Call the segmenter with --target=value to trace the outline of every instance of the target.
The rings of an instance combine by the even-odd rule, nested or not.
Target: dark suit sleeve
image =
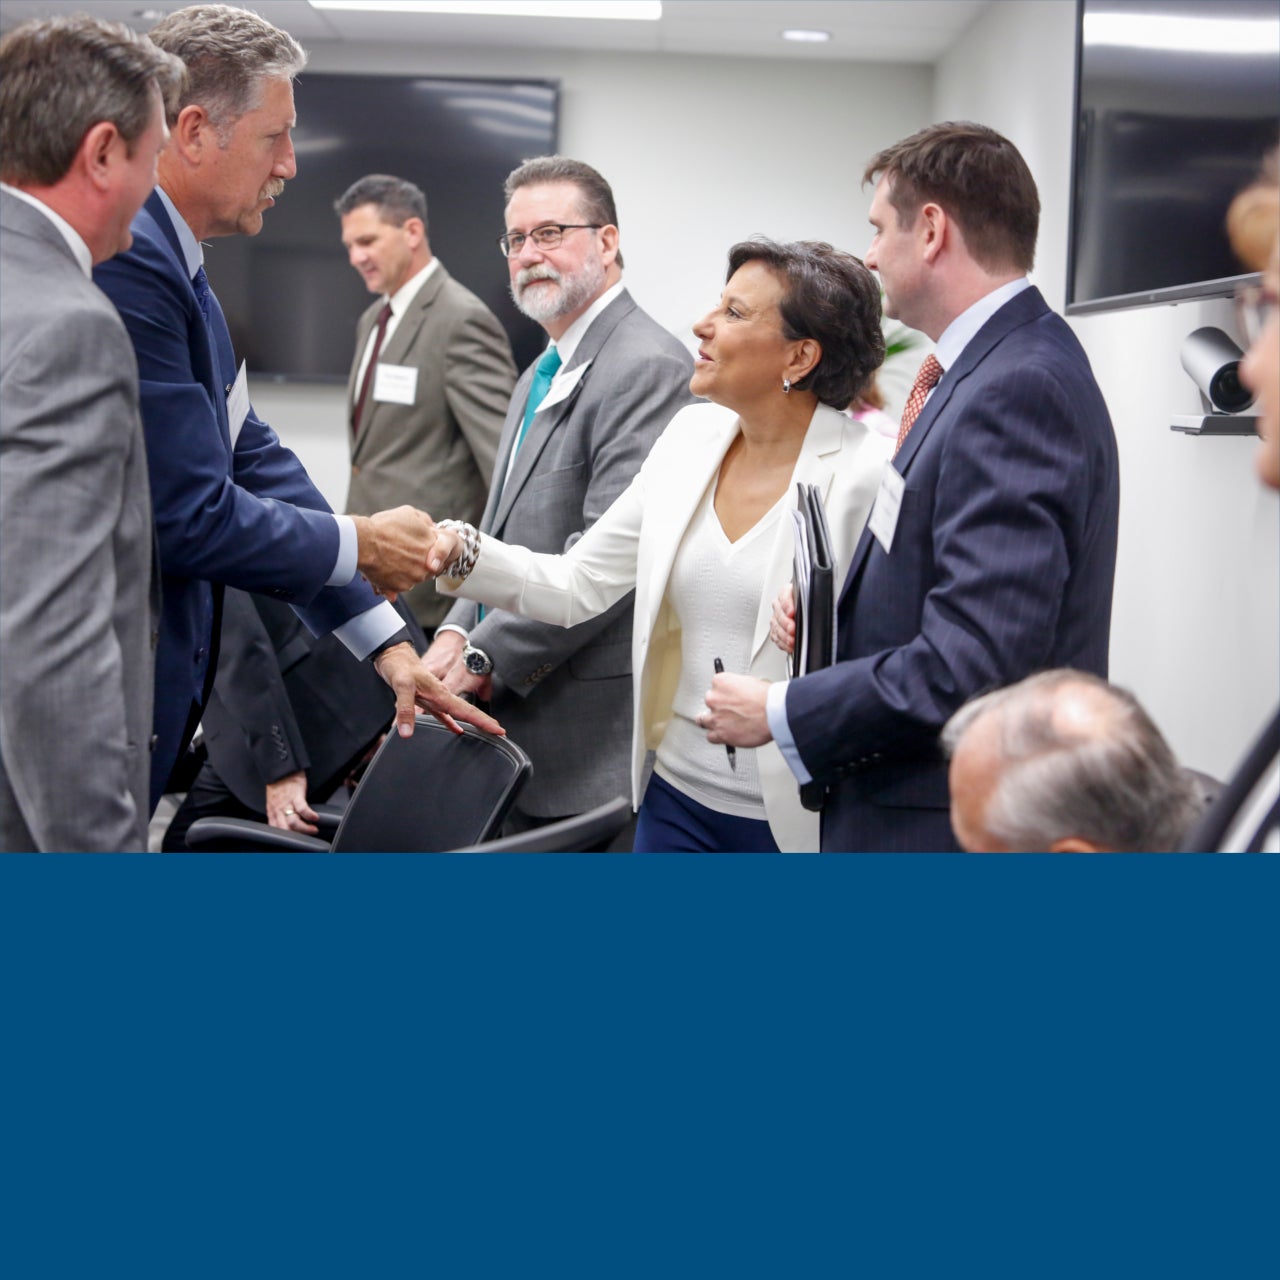
[[[204,323],[188,282],[175,272],[156,245],[138,237],[132,250],[98,267],[95,278],[123,316],[137,355],[152,495],[161,562],[165,573],[266,592],[304,606],[320,593],[336,562],[339,536],[329,508],[297,459],[250,409],[232,458],[225,433],[225,389]],[[377,602],[366,589],[330,611],[342,620]]]
[[[966,406],[947,426],[936,487],[913,487],[910,470],[888,565],[906,581],[930,582],[916,636],[907,644],[836,665],[788,684],[786,703],[788,723],[805,766],[820,780],[842,764],[875,753],[930,751],[944,722],[968,697],[1019,678],[1044,665],[1052,651],[1068,576],[1093,514],[1088,508],[1103,490],[1071,390],[1050,361],[1031,359],[989,378],[968,393]],[[869,555],[884,556],[879,545]]]
[[[296,718],[286,690],[275,648],[251,596],[231,589],[224,596],[218,668],[211,699],[204,713],[205,730],[210,760],[221,777],[243,802],[263,810],[265,785],[307,768],[310,763]],[[254,792],[251,798],[240,793],[247,789]]]
[[[646,349],[643,369],[609,370],[605,364],[593,372],[602,374],[572,412],[591,418],[588,434],[590,478],[583,503],[582,527],[570,535],[559,550],[566,552],[630,484],[652,446],[676,412],[692,399],[688,393],[691,360],[670,350]],[[545,677],[598,636],[631,606],[634,593],[630,593],[596,618],[567,629],[499,611],[491,612],[471,631],[471,641],[491,656],[495,665],[495,684],[526,698]],[[449,622],[467,617],[466,610],[459,608],[450,612]],[[623,657],[626,672],[630,670],[629,645]]]
[[[468,308],[450,332],[444,361],[445,397],[486,485],[492,482],[499,437],[516,377],[516,372],[509,342],[499,322],[487,308],[478,305]]]

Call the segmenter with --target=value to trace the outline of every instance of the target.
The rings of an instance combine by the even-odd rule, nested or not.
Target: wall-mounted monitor
[[[484,300],[507,328],[520,368],[534,359],[546,341],[542,329],[517,311],[510,299],[507,268],[496,242],[504,230],[502,184],[509,172],[527,158],[557,151],[559,87],[553,82],[461,79],[426,76],[339,75],[304,71],[295,84],[297,174],[265,218],[259,236],[217,238],[206,245],[206,267],[225,311],[238,355],[247,360],[250,373],[287,380],[346,381],[352,358],[356,318],[374,300],[347,260],[333,203],[355,180],[369,173],[387,173],[410,180],[425,190],[428,204],[428,235],[433,252],[454,276]]]
[[[1275,0],[1078,0],[1075,127],[1066,311],[1074,314],[1229,294],[1242,275],[1224,231],[1224,214],[1233,196],[1257,174],[1263,156],[1280,135],[1280,4]]]

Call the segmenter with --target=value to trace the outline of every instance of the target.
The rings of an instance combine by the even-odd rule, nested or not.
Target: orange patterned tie
[[[936,357],[931,353],[926,358],[920,367],[908,398],[905,405],[895,448],[895,453],[900,450],[912,426],[923,408],[929,393],[943,375],[943,369]]]

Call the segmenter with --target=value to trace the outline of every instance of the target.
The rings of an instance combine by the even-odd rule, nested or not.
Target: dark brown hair
[[[788,340],[812,339],[818,343],[822,354],[816,367],[794,385],[797,389],[811,391],[822,403],[841,410],[856,399],[885,359],[885,345],[881,324],[880,288],[875,277],[859,259],[824,242],[808,241],[779,243],[760,237],[733,245],[730,251],[726,280],[748,262],[760,262],[772,269],[784,283],[784,296],[779,305],[783,331]]]
[[[965,122],[947,122],[929,126],[878,153],[869,162],[863,176],[864,184],[885,177],[889,183],[888,200],[897,212],[900,225],[910,228],[923,202],[936,202],[958,225],[972,259],[988,270],[1016,269],[1029,272],[1034,263],[1040,208],[1036,184],[1024,159],[1010,141],[986,126]]]

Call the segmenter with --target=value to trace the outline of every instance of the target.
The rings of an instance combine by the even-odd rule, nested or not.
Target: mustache
[[[260,193],[260,200],[268,198],[275,199],[282,193],[285,187],[285,180],[276,178],[269,181],[262,189]]]
[[[547,263],[540,263],[523,268],[516,274],[515,283],[517,291],[521,291],[530,283],[541,280],[549,280],[558,284],[562,283],[562,275]]]

